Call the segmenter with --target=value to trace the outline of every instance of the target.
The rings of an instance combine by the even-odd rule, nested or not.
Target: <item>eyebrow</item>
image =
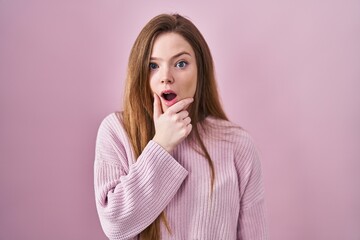
[[[185,51],[181,51],[183,52],[180,52],[171,57],[171,60],[185,54],[191,56],[191,54]],[[161,60],[161,58],[153,57],[151,57],[150,60]]]

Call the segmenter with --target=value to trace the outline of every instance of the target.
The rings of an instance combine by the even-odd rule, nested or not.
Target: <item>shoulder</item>
[[[218,119],[213,117],[207,117],[204,122],[204,126],[202,131],[206,136],[216,140],[216,142],[220,141],[225,142],[230,145],[234,152],[235,158],[238,161],[256,161],[258,156],[256,145],[254,139],[249,132],[242,127],[237,124],[227,120]]]
[[[97,141],[103,141],[110,142],[108,141],[114,142],[114,141],[118,142],[118,140],[123,141],[127,139],[127,135],[123,126],[122,121],[121,113],[119,112],[113,112],[104,117],[101,122],[98,129],[97,136]]]
[[[128,161],[128,157],[131,153],[128,139],[122,124],[121,118],[119,118],[119,113],[115,112],[109,114],[103,118],[98,129],[96,140],[95,157],[95,164],[97,167],[106,168],[109,166],[113,166],[118,167],[123,174],[127,174],[129,164]]]
[[[118,130],[122,131],[123,129],[121,114],[120,112],[114,112],[109,114],[102,119],[98,129],[98,133],[114,133],[120,131]]]
[[[119,164],[123,167],[128,165],[127,161],[127,157],[131,152],[130,143],[127,137],[125,130],[122,125],[121,114],[114,112],[109,114],[103,118],[98,129],[96,140],[96,163],[104,163],[118,166]]]
[[[249,132],[239,125],[235,123],[228,120],[219,119],[211,116],[205,119],[204,122],[202,129],[206,133],[214,135],[221,136],[227,140],[228,141],[242,145],[245,144],[249,143],[253,143],[253,139],[249,133]]]
[[[101,121],[99,129],[100,128],[107,128],[116,127],[119,123],[117,122],[121,121],[121,113],[119,112],[112,112],[104,117]]]

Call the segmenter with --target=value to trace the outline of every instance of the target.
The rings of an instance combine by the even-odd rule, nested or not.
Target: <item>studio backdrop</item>
[[[161,13],[179,13],[191,19],[202,32],[210,47],[215,62],[216,76],[223,105],[230,119],[244,128],[252,135],[260,154],[265,184],[266,203],[270,237],[274,240],[360,240],[360,93],[360,2],[356,0],[302,1],[263,1],[166,1],[64,0],[1,0],[0,6],[0,239],[15,240],[29,239],[76,240],[105,240],[96,211],[93,182],[93,169],[96,133],[102,119],[112,112],[120,110],[130,48],[142,27],[154,16]]]

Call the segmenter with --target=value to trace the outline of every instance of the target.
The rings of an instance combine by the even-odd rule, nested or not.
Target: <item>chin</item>
[[[164,113],[169,107],[164,104],[162,104],[162,109]]]

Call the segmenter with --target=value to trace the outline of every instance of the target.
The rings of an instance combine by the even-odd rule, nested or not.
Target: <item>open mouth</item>
[[[162,92],[161,96],[164,100],[169,101],[171,101],[176,98],[177,94],[174,92],[170,90],[165,90],[167,91]]]

